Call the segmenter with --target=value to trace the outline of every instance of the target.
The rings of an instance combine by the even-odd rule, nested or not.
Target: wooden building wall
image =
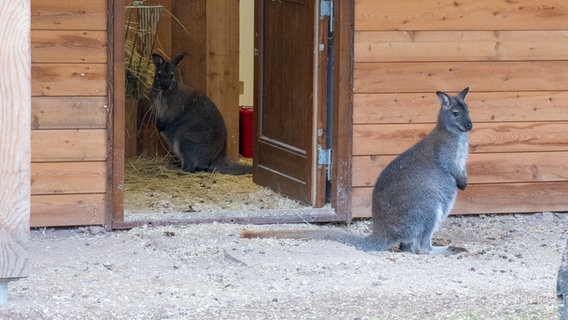
[[[459,193],[453,214],[557,211],[568,210],[568,72],[568,2],[561,0],[498,1],[492,0],[409,0],[403,3],[393,0],[355,0],[355,17],[352,204],[354,217],[370,216],[372,186],[384,166],[398,154],[413,144],[433,128],[439,107],[435,94],[437,90],[455,93],[470,85],[470,91],[467,99],[473,124],[470,140],[470,157],[468,162],[469,184],[467,190]]]
[[[31,226],[104,224],[106,212],[105,193],[107,189],[107,116],[108,111],[107,42],[107,0],[76,1],[72,0],[31,0],[32,109],[31,122]]]

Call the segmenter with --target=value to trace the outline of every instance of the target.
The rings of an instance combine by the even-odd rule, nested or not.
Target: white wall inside
[[[254,0],[240,0],[240,35],[239,39],[240,43],[240,50],[239,77],[244,90],[239,97],[239,106],[253,106],[253,98],[254,50]]]

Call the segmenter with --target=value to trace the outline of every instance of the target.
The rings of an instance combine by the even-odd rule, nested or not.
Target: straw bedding
[[[270,209],[290,209],[304,207],[299,203],[280,195],[268,189],[255,184],[252,180],[252,175],[235,176],[213,172],[188,173],[181,170],[175,162],[175,158],[168,156],[154,158],[141,156],[125,159],[125,197],[124,201],[125,211],[129,213],[156,213],[218,211],[222,210],[239,211]],[[251,159],[241,159],[241,162],[251,164]]]

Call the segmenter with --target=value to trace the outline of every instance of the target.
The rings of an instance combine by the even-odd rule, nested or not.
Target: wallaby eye
[[[455,117],[459,116],[459,112],[457,111],[453,111],[453,116]]]

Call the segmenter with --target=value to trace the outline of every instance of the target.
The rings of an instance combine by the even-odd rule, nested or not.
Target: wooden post
[[[30,190],[31,84],[30,14],[30,0],[0,1],[0,162],[0,304],[7,302],[7,281],[27,276],[28,272],[28,246],[29,236]]]
[[[7,303],[8,290],[7,289],[7,281],[5,280],[0,280],[0,305]]]

